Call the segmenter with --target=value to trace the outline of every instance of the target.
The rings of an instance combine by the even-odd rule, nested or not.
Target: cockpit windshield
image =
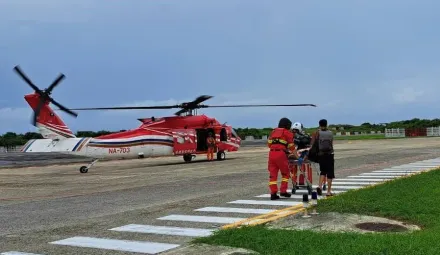
[[[232,127],[231,129],[231,133],[234,138],[238,138],[238,134],[236,132]]]

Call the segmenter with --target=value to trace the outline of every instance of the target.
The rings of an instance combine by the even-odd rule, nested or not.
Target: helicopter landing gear
[[[187,154],[183,155],[183,158],[185,162],[190,162],[197,156],[195,155],[190,154]]]
[[[226,156],[224,151],[220,151],[218,152],[217,153],[217,160],[223,160],[227,157]]]
[[[90,167],[92,167],[95,163],[99,161],[99,159],[94,159],[89,165],[85,166],[81,166],[80,169],[80,173],[87,173]]]

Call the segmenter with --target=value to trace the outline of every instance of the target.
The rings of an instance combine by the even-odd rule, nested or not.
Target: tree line
[[[440,127],[440,119],[421,119],[415,118],[410,120],[397,121],[388,123],[373,124],[366,122],[358,126],[346,124],[335,124],[329,125],[329,128],[335,132],[347,131],[350,132],[362,132],[379,131],[383,132],[387,128],[415,128]],[[12,132],[8,132],[5,134],[0,136],[0,147],[10,147],[24,145],[29,139],[39,139],[43,138],[40,133],[32,132],[28,132],[24,134],[19,134]],[[274,127],[268,127],[266,128],[235,128],[238,135],[243,139],[247,136],[252,136],[258,139],[258,138],[269,135],[273,128]],[[111,131],[102,130],[100,131],[78,131],[75,135],[79,137],[94,137],[124,131],[126,130],[123,130],[111,132]],[[306,128],[306,133],[313,133],[318,127]]]

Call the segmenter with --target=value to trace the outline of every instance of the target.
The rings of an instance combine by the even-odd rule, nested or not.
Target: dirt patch
[[[401,232],[409,230],[405,227],[397,224],[384,223],[378,222],[363,222],[365,223],[361,223],[355,224],[355,228],[356,227],[363,230],[378,232]]]
[[[381,233],[387,232],[392,233],[406,233],[422,229],[415,225],[406,224],[406,223],[385,218],[362,215],[352,214],[328,213],[321,213],[308,218],[303,218],[301,213],[300,214],[277,221],[273,223],[268,227],[273,228],[279,228],[295,230],[308,230],[319,231],[342,232],[374,233],[376,232]]]

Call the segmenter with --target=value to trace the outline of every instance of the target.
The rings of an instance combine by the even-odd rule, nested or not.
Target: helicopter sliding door
[[[174,147],[173,151],[175,155],[180,155],[191,154],[196,153],[197,147],[196,138],[195,140],[196,134],[197,133],[193,130],[187,129],[178,129],[173,132],[173,135]]]
[[[215,133],[213,129],[211,128],[207,128],[209,129],[196,129],[197,135],[197,151],[207,151],[208,149],[207,140],[209,132],[210,134],[211,132],[214,136],[215,138]]]

